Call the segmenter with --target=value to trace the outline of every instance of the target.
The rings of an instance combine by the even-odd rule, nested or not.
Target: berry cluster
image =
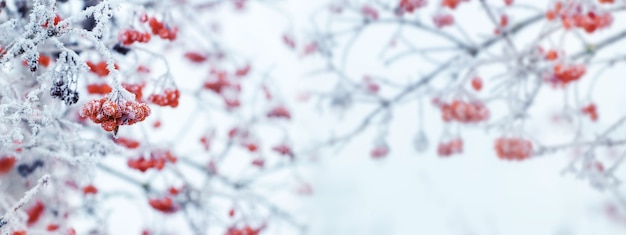
[[[135,149],[139,147],[140,146],[140,142],[136,140],[124,137],[118,137],[120,138],[114,139],[114,142],[119,145],[123,146],[129,149]]]
[[[259,235],[260,233],[264,228],[264,226],[254,229],[251,226],[247,225],[242,228],[232,227],[231,227],[226,231],[225,235]]]
[[[177,89],[166,89],[165,91],[164,89],[164,94],[153,94],[148,97],[148,100],[153,103],[160,106],[170,106],[173,108],[177,107],[179,103],[180,91]]]
[[[278,145],[273,147],[272,150],[280,154],[281,155],[285,156],[289,156],[291,158],[295,157],[294,156],[294,154],[291,148],[291,147],[286,144],[280,144]]]
[[[110,72],[107,67],[107,63],[104,61],[99,62],[96,64],[90,61],[87,61],[86,63],[90,70],[90,72],[94,73],[100,77],[104,77],[108,76]],[[119,68],[117,64],[114,64],[114,68],[116,69],[120,69]]]
[[[448,142],[443,142],[443,141],[439,143],[437,151],[438,151],[438,155],[444,157],[450,156],[455,154],[459,154],[463,152],[463,140],[459,138],[451,140]]]
[[[239,78],[247,76],[251,70],[251,65],[249,64],[247,64],[244,66],[236,69],[234,75]]]
[[[442,118],[445,122],[449,122],[453,120],[463,123],[475,123],[483,121],[488,119],[490,114],[488,109],[482,103],[478,102],[466,102],[458,100],[454,100],[449,104],[442,104],[441,107],[442,114]]]
[[[291,117],[290,111],[285,108],[285,107],[281,105],[282,106],[277,106],[272,109],[268,112],[266,116],[269,118],[279,118],[290,119]]]
[[[104,98],[92,100],[84,104],[80,112],[81,117],[89,117],[95,124],[101,124],[102,128],[107,131],[116,131],[120,125],[131,125],[141,121],[145,120],[150,113],[150,109],[147,104],[128,101],[122,99],[117,102],[115,102],[105,97]]]
[[[122,83],[122,87],[124,88],[135,95],[135,100],[138,102],[142,100],[143,96],[143,92],[142,90],[145,85],[146,84],[136,84]]]
[[[361,12],[367,19],[372,20],[377,20],[379,17],[379,12],[375,9],[372,7],[368,5],[364,5],[361,9]]]
[[[35,204],[26,210],[27,216],[28,214],[27,225],[29,225],[30,226],[34,224],[39,220],[45,209],[45,205],[40,201],[37,201]]]
[[[14,166],[16,162],[16,160],[14,157],[10,156],[5,156],[0,158],[0,175],[3,175],[9,172]]]
[[[379,86],[370,76],[364,76],[363,81],[365,83],[365,87],[368,92],[371,93],[375,94],[379,92],[380,88],[380,84]]]
[[[545,59],[549,61],[553,61],[557,60],[559,56],[559,52],[555,50],[548,50],[545,55]]]
[[[588,115],[589,115],[590,119],[595,122],[598,118],[597,108],[595,104],[593,103],[583,107],[581,110],[582,113]]]
[[[170,29],[172,28],[167,27],[161,22],[159,22],[156,18],[152,17],[148,19],[148,24],[151,29],[152,33],[152,34],[157,35],[163,39],[166,39],[172,41],[176,39],[178,30],[177,28]]]
[[[428,1],[426,0],[401,0],[399,6],[400,9],[404,12],[412,13],[415,9],[421,8],[427,5]]]
[[[566,0],[564,4],[561,0],[555,4],[553,9],[546,12],[546,18],[551,21],[559,17],[564,28],[568,29],[575,27],[583,29],[588,33],[592,33],[598,29],[609,27],[613,21],[613,16],[608,12],[601,12],[594,8],[584,10],[585,8],[582,3],[569,0]],[[603,3],[612,3],[604,1]]]
[[[444,12],[439,12],[433,16],[433,23],[437,26],[435,27],[442,28],[448,26],[450,26],[454,24],[454,19],[452,15],[448,13]]]
[[[475,77],[471,80],[471,84],[472,88],[476,91],[478,91],[482,90],[483,84],[483,82],[481,78],[479,77]]]
[[[222,70],[212,70],[211,73],[216,79],[210,81],[206,81],[204,84],[204,88],[214,91],[216,93],[221,94],[225,89],[230,88],[239,91],[241,88],[239,84],[238,83],[234,83],[232,82],[227,78],[228,76],[227,72]]]
[[[257,167],[259,168],[263,168],[265,164],[265,160],[262,158],[258,158],[254,159],[251,163],[252,165]]]
[[[470,1],[468,0],[442,0],[441,5],[445,7],[447,7],[451,9],[456,9],[456,8],[461,2],[466,1]]]
[[[90,184],[91,185],[88,185],[84,187],[83,188],[83,192],[85,195],[90,194],[96,194],[98,193],[98,189],[94,186]]]
[[[54,81],[50,90],[50,95],[55,98],[62,100],[68,105],[71,105],[77,103],[79,99],[79,95],[77,91],[70,88],[64,78],[61,77]]]
[[[208,58],[207,56],[202,54],[198,52],[195,52],[191,51],[193,52],[188,52],[184,54],[185,58],[186,58],[192,62],[197,63],[201,63],[207,60]]]
[[[571,82],[579,79],[586,73],[586,69],[584,65],[582,64],[576,64],[568,65],[560,64],[561,63],[557,64],[553,67],[554,78],[559,82],[565,85]]]
[[[148,32],[143,33],[133,29],[128,29],[123,31],[123,32],[119,34],[118,39],[121,43],[122,45],[127,46],[132,44],[136,42],[145,43],[149,42],[151,38],[151,34]]]
[[[495,148],[497,154],[500,159],[509,160],[523,160],[529,158],[532,154],[533,149],[532,144],[529,140],[526,140],[518,138],[508,138],[502,137],[496,139],[494,144]]]
[[[169,196],[167,196],[161,199],[149,199],[149,205],[155,209],[164,213],[173,213],[177,211],[178,207],[174,205],[173,201],[172,200]]]
[[[167,162],[174,163],[178,160],[174,155],[172,155],[170,151],[163,151],[159,150],[157,151],[153,151],[149,159],[144,158],[143,156],[136,159],[129,159],[127,164],[131,168],[144,172],[149,169],[154,168],[158,170],[162,170]]]
[[[87,92],[90,94],[95,94],[102,95],[110,93],[112,90],[112,89],[109,85],[105,83],[100,83],[102,84],[91,84],[87,85]]]
[[[44,164],[43,161],[39,160],[35,160],[32,165],[29,165],[25,163],[17,166],[17,171],[20,176],[25,177],[26,177],[33,173],[37,168],[42,167],[43,167]]]
[[[370,152],[370,157],[374,159],[379,159],[384,157],[388,155],[389,153],[389,149],[386,145],[382,144],[378,146],[377,146],[373,149]]]
[[[46,226],[46,230],[50,232],[58,230],[59,226],[58,224],[49,224]]]

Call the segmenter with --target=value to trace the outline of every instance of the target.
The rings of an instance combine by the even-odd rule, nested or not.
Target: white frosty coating
[[[27,203],[32,200],[32,199],[36,194],[40,192],[43,187],[47,186],[51,177],[50,175],[46,174],[39,179],[37,185],[36,185],[28,191],[24,193],[24,196],[13,206],[11,210],[4,214],[4,216],[0,217],[1,218],[7,222],[12,222],[16,220],[15,215],[15,213]]]

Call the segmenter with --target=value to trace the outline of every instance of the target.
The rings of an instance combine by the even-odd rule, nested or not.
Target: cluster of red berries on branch
[[[265,228],[265,226],[261,226],[261,227],[255,229],[248,225],[245,226],[241,228],[238,228],[234,226],[229,228],[226,232],[225,235],[259,235],[261,231]]]
[[[101,61],[97,63],[94,63],[90,61],[87,61],[86,63],[90,70],[90,72],[91,72],[99,76],[100,77],[104,77],[108,76],[110,72],[108,68],[107,69],[107,64],[105,61]],[[116,64],[114,64],[114,68],[119,70],[119,66]]]
[[[433,16],[433,22],[437,28],[442,28],[448,26],[450,26],[454,24],[454,18],[450,13],[444,12],[439,12]]]
[[[108,84],[104,83],[97,84],[95,83],[93,84],[91,84],[87,85],[87,92],[90,94],[102,95],[110,93],[112,90],[112,89]]]
[[[186,58],[192,62],[199,63],[201,63],[207,60],[208,58],[209,57],[205,55],[198,52],[187,52],[184,54],[185,58]]]
[[[138,84],[122,83],[122,87],[124,88],[135,95],[135,99],[138,103],[139,102],[142,100],[143,96],[143,89],[146,83]]]
[[[134,159],[129,159],[127,163],[129,167],[140,171],[144,172],[152,168],[159,170],[163,169],[166,163],[177,163],[177,158],[170,151],[166,150],[157,150],[150,153],[150,158],[146,159],[144,156]]]
[[[35,224],[40,218],[45,210],[45,205],[40,201],[36,201],[35,204],[27,209],[26,212],[28,216],[27,222],[26,222],[28,226],[31,226]]]
[[[481,91],[483,86],[483,82],[481,77],[474,77],[473,79],[472,77],[471,84],[472,88],[476,91]]]
[[[292,117],[288,109],[281,105],[275,107],[268,112],[266,116],[269,118],[280,118],[289,119]]]
[[[581,110],[582,113],[589,116],[592,121],[597,121],[598,117],[597,108],[594,102],[583,107]]]
[[[476,123],[487,120],[489,118],[490,112],[483,103],[476,101],[471,102],[467,102],[455,99],[449,104],[445,103],[440,106],[442,113],[442,119],[446,122],[456,121],[462,123]]]
[[[109,131],[116,131],[120,125],[131,125],[144,120],[150,115],[151,111],[147,104],[121,99],[115,102],[106,97],[103,98],[91,100],[83,105],[80,113],[81,117],[88,117],[95,123],[101,125],[104,130]]]
[[[470,0],[442,0],[441,5],[445,7],[447,7],[451,9],[456,9],[456,7],[462,2],[466,2]]]
[[[123,45],[127,46],[132,44],[136,42],[142,43],[146,43],[150,41],[151,39],[151,35],[148,31],[143,33],[139,31],[132,29],[127,29],[120,33],[118,39],[122,44]]]
[[[241,85],[237,82],[235,82],[230,79],[227,71],[218,69],[213,69],[209,72],[212,78],[204,83],[204,88],[208,89],[218,94],[222,94],[225,89],[231,89],[237,91],[241,91]]]
[[[128,29],[123,31],[119,34],[118,39],[122,45],[128,46],[136,42],[143,43],[148,43],[151,39],[151,34],[159,37],[166,40],[172,41],[176,39],[178,30],[177,28],[173,28],[166,26],[163,22],[159,21],[154,17],[149,17],[145,14],[141,14],[138,20],[142,23],[147,23],[149,28],[150,28],[150,32],[141,32],[137,30],[133,29]]]
[[[179,103],[180,91],[177,89],[165,89],[162,94],[153,94],[148,97],[148,100],[153,103],[160,106],[169,106],[173,108],[177,107]]]
[[[148,24],[151,29],[152,34],[157,35],[163,39],[169,40],[172,41],[176,39],[178,30],[176,27],[172,28],[171,27],[167,27],[164,23],[159,21],[155,18],[151,16],[148,20]],[[140,19],[141,20],[145,19],[146,18],[142,18],[146,15],[142,15]]]
[[[545,59],[549,61],[554,61],[558,59],[559,58],[559,54],[560,54],[558,51],[554,50],[548,50],[545,55]]]
[[[2,156],[4,157],[0,157],[0,176],[5,174],[12,170],[16,162],[16,160],[14,157],[8,156]]]
[[[92,194],[96,194],[98,193],[98,189],[93,185],[88,185],[84,187],[83,188],[83,192],[85,195]]]
[[[168,196],[166,196],[161,199],[149,199],[148,201],[150,206],[159,211],[165,213],[172,213],[177,212],[178,208],[174,203],[172,199]]]
[[[546,18],[551,21],[555,20],[557,17],[561,19],[562,24],[564,28],[569,29],[573,27],[584,29],[588,33],[592,33],[599,29],[609,27],[613,21],[613,16],[608,12],[601,12],[594,8],[588,9],[585,11],[585,6],[579,1],[566,0],[556,2],[553,9],[546,12]],[[613,3],[608,1],[601,1],[601,3]]]
[[[456,154],[461,154],[463,151],[463,140],[459,138],[457,138],[446,142],[444,141],[440,142],[437,149],[438,155],[443,157],[447,157]]]
[[[377,20],[379,17],[379,12],[375,9],[372,7],[368,5],[364,5],[361,9],[362,14],[368,19],[371,20]]]
[[[140,142],[136,140],[125,137],[119,137],[116,139],[114,139],[114,142],[119,145],[123,146],[129,149],[135,149],[139,147],[140,146]]]
[[[134,159],[128,159],[128,167],[135,169],[142,172],[146,172],[149,169],[153,168],[158,170],[162,170],[165,166],[166,163],[176,163],[177,159],[170,151],[156,150],[158,151],[153,151],[148,159],[141,157]]]
[[[523,139],[517,138],[510,138],[502,137],[496,139],[494,145],[498,158],[506,160],[523,160],[527,159],[532,155],[533,151],[533,146],[531,141]]]
[[[560,83],[564,85],[565,85],[573,81],[575,81],[581,78],[586,72],[586,67],[582,64],[573,64],[567,65],[559,63],[554,66],[553,69],[554,78]]]
[[[273,147],[272,150],[280,154],[280,155],[287,156],[291,158],[294,158],[295,156],[290,146],[286,144],[283,143]]]
[[[404,12],[412,13],[415,10],[423,7],[427,5],[428,1],[426,0],[401,0],[399,5],[399,9],[400,9]]]
[[[388,155],[390,151],[388,146],[384,144],[380,144],[370,151],[370,157],[374,159],[379,159],[384,157]]]

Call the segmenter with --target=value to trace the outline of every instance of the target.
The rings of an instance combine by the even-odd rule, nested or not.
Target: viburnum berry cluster
[[[91,72],[99,76],[100,77],[104,77],[108,76],[110,72],[108,68],[108,65],[106,61],[101,61],[97,63],[91,62],[92,61],[87,61],[86,63],[90,70],[90,72]],[[116,64],[114,64],[115,69],[119,69],[118,65]]]
[[[433,21],[435,25],[439,28],[443,28],[447,26],[450,26],[454,24],[454,18],[450,13],[444,12],[439,12],[433,16]]]
[[[180,92],[178,89],[168,88],[163,91],[163,94],[153,94],[148,97],[148,101],[160,106],[169,106],[173,108],[175,108],[179,105]]]
[[[451,9],[456,9],[458,5],[462,2],[466,2],[470,0],[442,0],[441,3],[442,6],[447,7]]]
[[[174,203],[171,197],[167,196],[164,197],[160,199],[154,198],[156,199],[149,199],[149,205],[156,210],[157,210],[164,213],[173,213],[177,211],[178,210],[178,206]]]
[[[289,119],[292,117],[288,109],[281,105],[280,105],[273,108],[268,112],[266,116],[269,118],[280,118]]]
[[[582,64],[565,64],[557,63],[553,68],[554,78],[561,84],[565,85],[572,82],[580,79],[586,72],[586,67]]]
[[[596,105],[594,103],[590,103],[582,108],[581,111],[584,115],[588,115],[591,120],[595,122],[596,121],[598,120],[598,114]]]
[[[406,12],[411,13],[417,9],[424,7],[428,4],[428,0],[401,0],[399,4],[399,8],[404,12]]]
[[[178,28],[176,27],[171,27],[166,25],[162,22],[158,20],[154,17],[149,17],[148,20],[148,24],[151,30],[152,34],[157,35],[163,39],[169,40],[171,41],[175,40],[177,36]],[[143,14],[140,19],[142,21],[146,18]]]
[[[463,101],[454,99],[451,103],[445,103],[441,104],[440,108],[442,113],[442,119],[446,122],[456,121],[462,123],[476,123],[484,121],[489,118],[489,111],[485,105],[478,101],[468,102]]]
[[[263,225],[257,228],[254,228],[249,225],[245,225],[245,226],[238,228],[240,227],[234,226],[230,227],[226,232],[225,235],[258,235],[265,229],[265,225]]]
[[[519,138],[507,137],[496,138],[494,145],[495,150],[497,155],[500,159],[509,160],[515,160],[519,161],[527,159],[532,156],[533,152],[533,146],[531,141]]]
[[[88,117],[95,123],[101,125],[103,129],[110,132],[113,131],[117,132],[120,125],[131,125],[145,120],[149,116],[151,111],[148,105],[119,98],[113,100],[109,97],[103,97],[103,98],[91,100],[82,106],[80,114],[83,117]]]
[[[452,155],[459,154],[463,153],[463,140],[460,138],[455,138],[448,141],[443,141],[439,143],[437,150],[438,155],[443,157],[447,157]]]
[[[170,151],[166,150],[155,150],[150,153],[150,157],[147,159],[143,157],[144,156],[134,159],[128,159],[128,165],[129,167],[140,171],[145,172],[149,169],[153,168],[157,170],[162,170],[168,162],[173,164],[176,163],[177,159]]]
[[[370,157],[374,159],[377,159],[382,158],[388,155],[389,153],[389,147],[385,144],[378,144],[380,145],[373,147],[375,148],[370,151]]]
[[[112,90],[111,86],[105,83],[95,83],[87,85],[87,91],[89,94],[93,94],[102,95],[109,94]]]
[[[565,0],[563,1],[557,1],[554,5],[553,9],[546,13],[546,18],[551,21],[559,18],[561,21],[565,29],[569,29],[573,27],[581,28],[588,33],[592,33],[599,29],[607,28],[613,23],[613,17],[610,12],[600,10],[594,5],[586,1]],[[613,2],[599,1],[602,3],[611,3]]]
[[[128,46],[136,42],[142,43],[146,43],[150,41],[151,37],[151,35],[148,31],[143,33],[139,31],[133,29],[129,29],[124,31],[119,35],[119,40],[122,45],[127,46]]]

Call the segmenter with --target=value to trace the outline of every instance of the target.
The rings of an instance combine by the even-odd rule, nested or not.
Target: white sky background
[[[427,152],[419,154],[413,149],[412,141],[418,129],[417,102],[409,102],[395,108],[387,141],[392,149],[390,155],[383,160],[373,160],[368,156],[377,134],[375,127],[361,134],[339,152],[324,151],[320,153],[321,162],[311,167],[307,174],[313,186],[314,196],[293,202],[301,217],[310,220],[310,234],[386,234],[409,235],[418,234],[545,235],[626,234],[626,227],[608,220],[603,211],[604,205],[616,199],[608,193],[599,192],[571,175],[562,176],[560,172],[568,162],[568,154],[557,154],[521,162],[500,161],[493,152],[493,139],[500,135],[497,131],[486,133],[480,128],[463,128],[464,153],[444,160],[436,155],[436,146],[443,127],[439,111],[430,105],[427,97],[424,116],[425,130],[431,143]],[[267,6],[254,3],[243,13],[218,15],[220,22],[229,22],[222,26],[224,36],[235,49],[253,59],[257,76],[273,66],[271,74],[275,86],[281,87],[282,95],[293,112],[295,122],[289,132],[295,135],[294,142],[304,148],[328,137],[331,129],[338,133],[343,133],[356,125],[373,107],[355,107],[342,118],[326,108],[324,112],[311,112],[316,103],[296,103],[295,98],[299,92],[309,89],[327,89],[331,76],[306,76],[312,71],[320,68],[319,58],[302,58],[284,47],[280,37],[285,31],[293,30],[298,44],[305,43],[303,36],[311,34],[309,15],[323,5],[323,1],[311,0],[292,0],[278,6],[291,17],[285,18]],[[367,73],[392,77],[398,82],[415,81],[419,74],[427,74],[433,66],[411,58],[403,60],[395,67],[384,68],[376,57],[382,45],[388,42],[393,31],[388,28],[376,27],[365,32],[352,48],[347,65],[349,75],[358,79]],[[531,110],[534,120],[526,127],[530,134],[547,143],[564,143],[569,135],[565,127],[551,124],[548,119],[562,107],[560,95],[555,95],[557,91],[544,88],[536,107]],[[593,126],[599,132],[619,117],[622,105],[619,85],[625,71],[622,65],[602,75],[616,83],[599,83],[594,98],[599,105],[600,122]],[[486,20],[482,10],[474,0],[469,4],[462,4],[454,15],[477,42],[481,40],[475,32],[491,32],[493,27]],[[418,11],[424,21],[429,23],[436,1],[431,0],[428,9]],[[439,43],[433,37],[416,37],[415,45],[429,45]],[[183,61],[172,59],[171,63],[177,75],[189,72],[178,66]],[[519,14],[511,13],[511,23],[530,14],[519,10]],[[177,84],[184,90],[186,76],[176,76]],[[520,47],[527,43],[525,36],[517,42]],[[120,223],[128,222],[119,217],[111,216]],[[383,94],[391,95],[396,92],[383,90]],[[489,78],[485,75],[485,83],[489,86]],[[534,4],[536,1],[515,1]],[[505,110],[491,110],[496,114]],[[138,211],[136,216],[147,213]],[[577,44],[572,43],[575,52]]]

